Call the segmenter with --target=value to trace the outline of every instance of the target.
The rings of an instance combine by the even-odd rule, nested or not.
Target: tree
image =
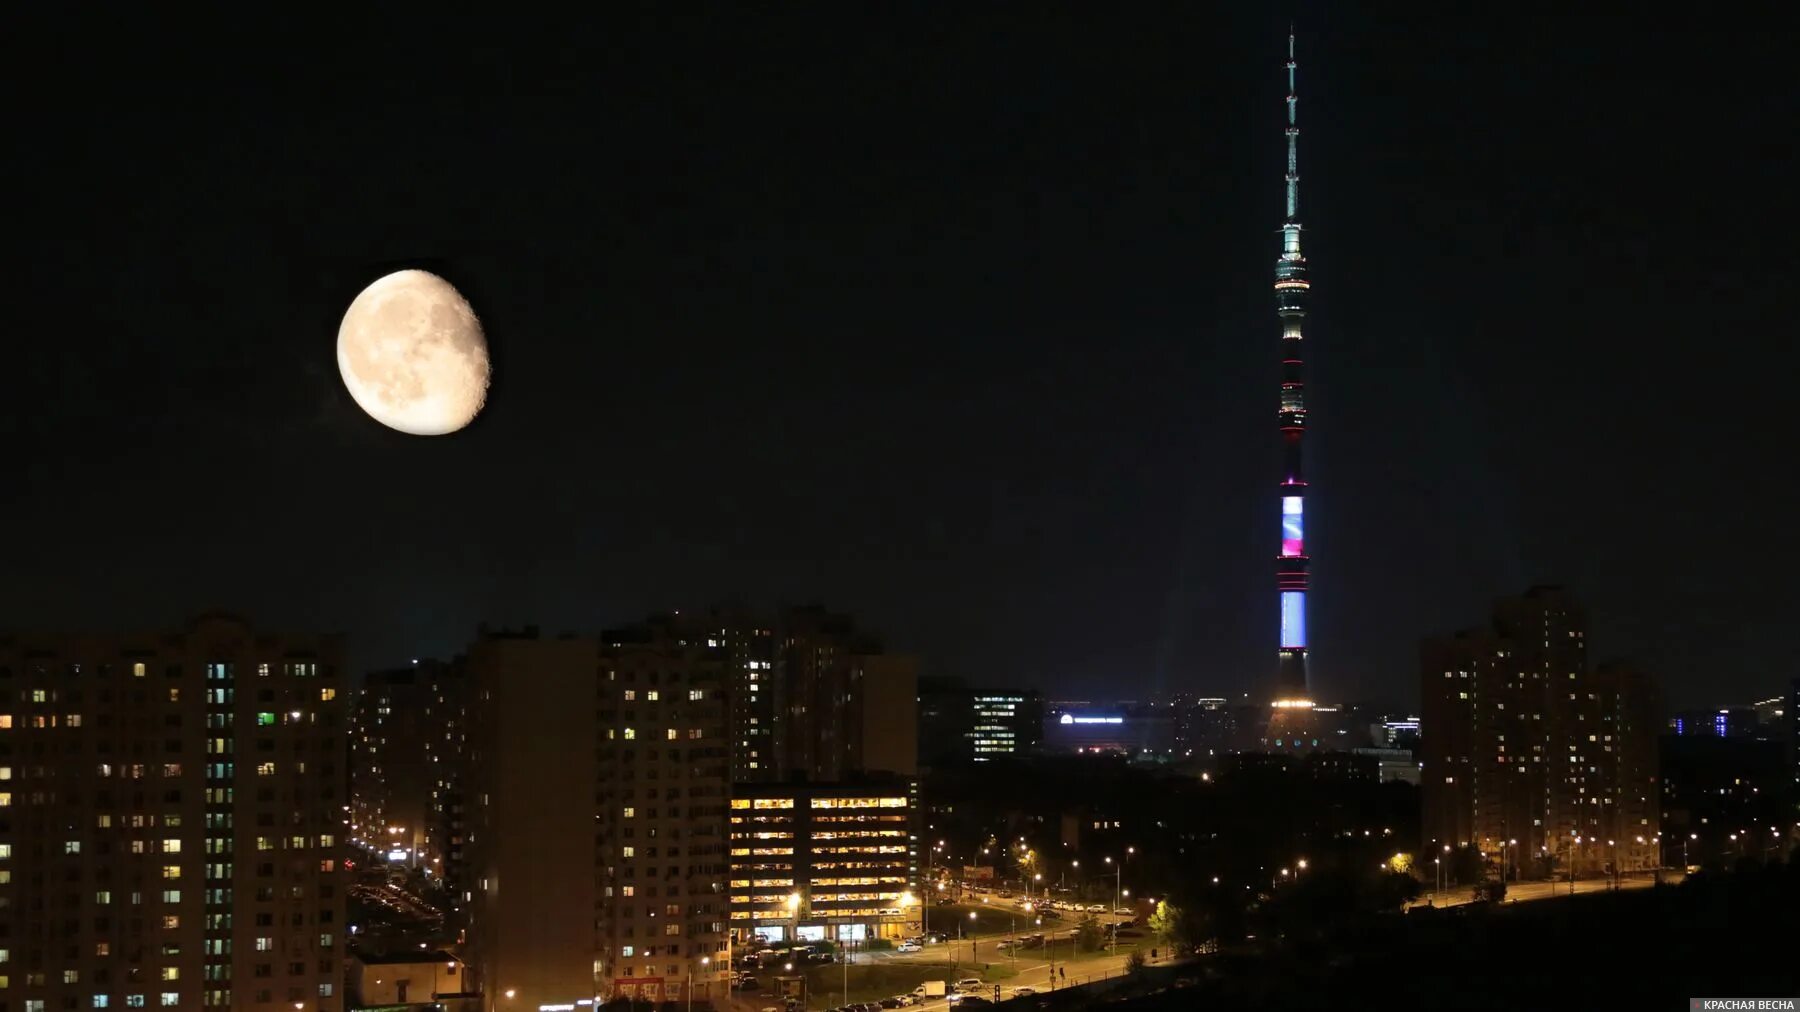
[[[1363,905],[1368,909],[1379,913],[1398,912],[1408,903],[1418,898],[1422,890],[1420,883],[1413,876],[1396,871],[1382,871],[1368,883],[1364,892]]]
[[[1499,903],[1503,901],[1507,891],[1507,884],[1503,879],[1485,879],[1477,883],[1474,888],[1474,899],[1478,902]]]
[[[1172,948],[1185,947],[1192,944],[1194,940],[1187,937],[1183,920],[1185,914],[1183,910],[1166,900],[1159,901],[1148,922],[1148,928],[1159,941]]]
[[[1134,949],[1127,957],[1126,966],[1126,972],[1134,974],[1143,970],[1146,964],[1146,959],[1143,953]]]
[[[1486,873],[1486,862],[1477,849],[1466,844],[1452,849],[1445,859],[1446,873],[1450,882],[1480,882]]]
[[[1076,932],[1076,943],[1078,948],[1083,951],[1095,951],[1101,948],[1103,944],[1103,932],[1097,918],[1092,915],[1087,915],[1079,922]]]

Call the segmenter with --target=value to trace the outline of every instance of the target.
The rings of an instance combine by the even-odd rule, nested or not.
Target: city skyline
[[[20,277],[21,334],[42,331],[7,378],[17,426],[19,547],[1,603],[10,629],[161,628],[220,604],[279,627],[345,630],[356,673],[451,651],[482,622],[595,632],[634,614],[727,601],[821,603],[859,615],[935,673],[1083,696],[1122,683],[1131,695],[1259,692],[1268,682],[1268,504],[1266,247],[1281,153],[1267,126],[1284,98],[1269,72],[1286,18],[1210,11],[1159,24],[974,14],[953,45],[920,23],[863,12],[832,21],[626,15],[515,73],[508,32],[468,48],[454,22],[431,25],[420,50],[374,61],[392,28],[315,50],[299,31],[266,54],[156,61],[93,41],[93,69],[56,97],[106,107],[102,120],[34,106],[20,124],[37,145],[19,231],[41,250]],[[1723,551],[1749,473],[1772,499],[1789,493],[1776,399],[1747,394],[1740,376],[1780,309],[1741,267],[1791,258],[1761,221],[1785,216],[1792,152],[1766,133],[1792,89],[1749,26],[1683,35],[1601,18],[1491,24],[1473,11],[1388,22],[1321,7],[1298,18],[1309,75],[1308,152],[1332,170],[1308,188],[1309,245],[1323,271],[1308,468],[1322,492],[1307,535],[1329,563],[1311,572],[1313,690],[1323,698],[1411,698],[1415,643],[1538,581],[1570,586],[1592,609],[1594,657],[1626,656],[1658,676],[1673,706],[1753,700],[1780,690],[1761,673],[1797,593],[1777,577],[1793,535],[1776,529],[1755,555]],[[351,295],[396,264],[442,270],[490,326],[496,374],[490,407],[465,434],[413,443],[360,417],[330,369],[331,335]],[[74,45],[72,27],[33,25],[43,55]],[[339,56],[345,72],[321,84],[310,75],[318,50]]]

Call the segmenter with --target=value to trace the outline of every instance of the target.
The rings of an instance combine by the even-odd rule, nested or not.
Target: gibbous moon
[[[469,304],[447,280],[422,270],[403,270],[377,279],[355,298],[344,315],[338,335],[337,356],[342,378],[354,401],[375,420],[398,431],[416,435],[441,435],[455,432],[471,422],[484,405],[491,370],[484,333]]]

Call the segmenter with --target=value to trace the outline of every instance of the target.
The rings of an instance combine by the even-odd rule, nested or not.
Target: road
[[[982,996],[992,998],[992,983],[999,983],[1004,999],[1023,986],[1042,991],[1055,990],[1121,974],[1132,947],[1143,944],[1147,952],[1155,944],[1143,937],[1124,939],[1118,954],[1096,953],[1075,957],[1071,929],[1058,924],[1051,930],[1040,928],[1052,941],[1052,946],[1023,949],[1012,955],[1000,948],[1006,932],[928,945],[918,952],[881,951],[856,953],[852,959],[852,986],[858,993],[868,993],[855,979],[857,966],[877,965],[918,968],[918,979],[941,979],[949,983],[965,977],[985,977],[981,967],[1006,967],[1014,973],[992,982]],[[736,992],[728,1006],[735,1012],[754,1012],[780,1004],[780,1000],[757,993]],[[829,1009],[842,1002],[842,992],[835,989],[820,992],[808,1005],[813,1009]],[[949,1001],[941,1000],[914,1007],[944,1010]],[[898,990],[911,991],[912,983]],[[1020,936],[1028,934],[1021,924]]]
[[[1509,883],[1505,902],[1529,902],[1571,895],[1571,883],[1564,881],[1533,881]],[[1427,906],[1446,907],[1472,903],[1472,888],[1465,886],[1441,891],[1427,891],[1408,907]],[[1611,879],[1579,879],[1574,883],[1573,894],[1578,895],[1607,892],[1614,888]],[[1619,889],[1643,889],[1657,884],[1653,875],[1623,877],[1618,884]],[[1684,875],[1678,871],[1665,871],[1661,879],[1665,884],[1678,884]]]

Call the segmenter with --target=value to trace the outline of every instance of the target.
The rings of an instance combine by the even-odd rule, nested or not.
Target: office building
[[[1176,712],[1171,708],[1133,702],[1097,703],[1086,701],[1051,701],[1045,705],[1043,725],[1044,752],[1049,753],[1121,754],[1131,756],[1174,757]]]
[[[1036,690],[973,688],[959,678],[921,678],[918,682],[918,735],[920,764],[927,767],[942,767],[1035,753],[1042,742],[1043,698]]]
[[[1665,727],[1668,732],[1680,736],[1738,737],[1747,738],[1759,736],[1764,725],[1760,715],[1753,707],[1726,707],[1713,709],[1692,709],[1680,711],[1667,719]]]
[[[737,784],[730,810],[730,878],[732,935],[740,946],[758,935],[768,942],[829,939],[853,944],[872,938],[900,939],[918,933],[921,920],[919,900],[918,801],[916,781],[877,776],[841,783]]]
[[[140,635],[25,635],[0,637],[0,1007],[17,1010],[165,1008],[342,1011],[345,883],[342,870],[347,746],[341,641],[334,637],[261,632],[240,618],[217,614],[200,617],[181,630]]]
[[[1625,666],[1588,667],[1585,610],[1561,587],[1534,587],[1524,595],[1498,602],[1491,627],[1425,641],[1421,649],[1423,836],[1428,847],[1468,845],[1494,856],[1505,850],[1541,867],[1574,865],[1584,871],[1654,867],[1660,802],[1657,786],[1655,691],[1647,675]]]

